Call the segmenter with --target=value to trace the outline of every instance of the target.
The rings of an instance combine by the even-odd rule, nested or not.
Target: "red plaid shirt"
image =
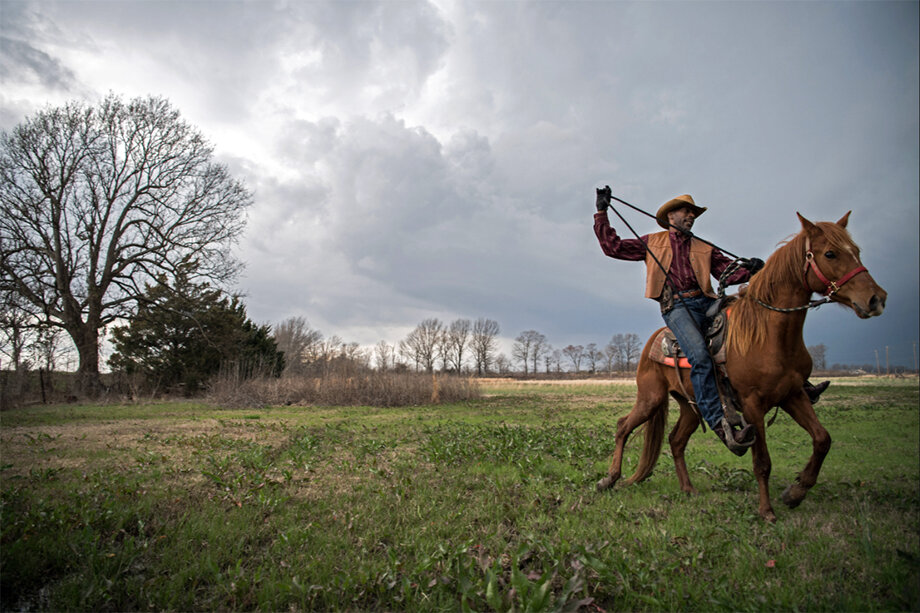
[[[606,213],[596,213],[594,217],[594,229],[602,250],[607,256],[622,260],[637,261],[645,261],[647,252],[646,245],[649,235],[645,235],[638,239],[621,238],[610,225]],[[673,255],[668,274],[674,291],[689,291],[699,287],[696,277],[691,267],[689,258],[690,250],[690,237],[676,232],[670,232],[669,237]],[[714,247],[711,253],[711,270],[716,280],[733,261]],[[739,269],[728,277],[726,284],[731,285],[748,281],[751,275],[747,269]]]

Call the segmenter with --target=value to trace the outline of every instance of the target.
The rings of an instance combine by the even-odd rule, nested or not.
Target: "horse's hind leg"
[[[794,508],[800,504],[807,494],[808,490],[815,485],[816,481],[824,460],[831,446],[831,438],[828,432],[819,422],[810,401],[803,390],[781,405],[792,416],[795,421],[807,431],[812,438],[813,452],[805,468],[799,474],[795,480],[782,494],[782,500],[789,508]]]
[[[600,480],[597,484],[598,491],[603,491],[613,486],[621,478],[622,459],[626,442],[631,433],[638,427],[649,420],[656,411],[667,411],[667,405],[668,401],[666,381],[650,376],[642,377],[640,374],[637,400],[632,410],[625,416],[618,420],[615,438],[615,448],[607,476]]]
[[[669,442],[681,490],[687,493],[697,493],[691,483],[685,459],[685,450],[691,436],[696,430],[699,424],[699,416],[692,408],[687,400],[678,394],[673,394],[680,407],[680,416],[669,436]]]

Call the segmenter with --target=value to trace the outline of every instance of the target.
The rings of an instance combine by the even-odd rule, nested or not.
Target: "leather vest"
[[[690,252],[690,264],[700,288],[704,294],[713,298],[718,297],[711,286],[711,260],[712,246],[691,237]],[[649,236],[648,241],[649,250],[659,261],[665,270],[669,270],[672,260],[673,253],[670,244],[669,231],[662,231]],[[645,297],[656,300],[660,298],[665,282],[665,274],[650,255],[646,254],[647,276]]]

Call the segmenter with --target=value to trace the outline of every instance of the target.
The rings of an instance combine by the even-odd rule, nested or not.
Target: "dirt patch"
[[[171,465],[174,472],[180,472],[194,464],[192,456],[216,437],[227,440],[236,440],[274,446],[280,445],[285,439],[277,430],[258,421],[253,424],[230,422],[214,419],[169,422],[145,420],[120,420],[116,422],[76,423],[64,425],[35,426],[4,428],[0,431],[0,459],[4,468],[3,476],[27,476],[38,471],[61,470],[90,471],[103,469],[112,465],[121,466],[161,462]]]

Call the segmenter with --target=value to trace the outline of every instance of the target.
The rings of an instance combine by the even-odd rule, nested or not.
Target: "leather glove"
[[[612,191],[608,185],[603,188],[597,188],[597,192],[596,207],[598,212],[605,212],[610,207]]]
[[[750,258],[747,262],[742,265],[742,267],[748,269],[751,275],[752,276],[761,270],[764,266],[764,261],[758,258]]]

